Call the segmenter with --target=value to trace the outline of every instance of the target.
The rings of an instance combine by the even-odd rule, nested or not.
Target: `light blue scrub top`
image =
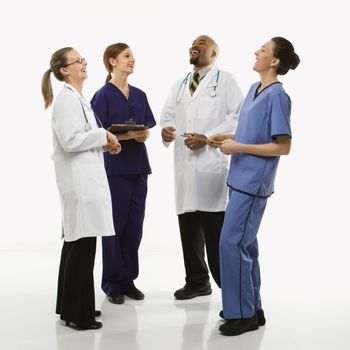
[[[247,95],[241,108],[237,130],[235,136],[235,140],[240,143],[251,144],[264,144],[274,142],[275,137],[281,135],[287,135],[291,136],[290,117],[291,111],[291,101],[289,97],[286,93],[281,83],[274,83],[263,89],[258,95],[255,94],[261,82],[258,82],[252,85]],[[267,157],[241,153],[236,153],[232,155],[228,179],[227,183],[232,189],[255,196],[266,197],[270,196],[274,191],[274,182],[279,160],[279,156]]]

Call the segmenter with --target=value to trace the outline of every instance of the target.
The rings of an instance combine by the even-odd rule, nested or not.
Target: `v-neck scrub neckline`
[[[278,81],[276,82],[274,82],[266,86],[259,92],[258,91],[259,87],[260,89],[261,83],[258,85],[255,91],[254,97],[253,101],[254,100],[263,92],[267,89],[275,84],[281,84],[282,86],[282,83]]]
[[[130,98],[132,93],[132,87],[129,83],[128,85],[129,91],[129,96],[125,96],[123,92],[121,91],[119,87],[114,84],[110,82],[107,82],[107,84],[109,84],[113,86],[125,99],[127,101],[129,101]]]

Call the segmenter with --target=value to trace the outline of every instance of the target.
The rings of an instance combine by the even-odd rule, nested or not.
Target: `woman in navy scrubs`
[[[291,144],[291,130],[290,125],[291,101],[277,77],[285,74],[291,69],[295,69],[300,61],[291,42],[281,37],[275,37],[268,41],[255,53],[256,59],[253,69],[259,73],[261,80],[252,85],[241,108],[237,130],[235,135],[216,135],[211,138],[217,141],[222,141],[220,148],[224,154],[232,154],[228,180],[230,194],[221,235],[220,246],[220,255],[222,290],[223,310],[219,315],[227,321],[219,329],[223,335],[236,335],[257,329],[266,323],[261,304],[260,293],[260,272],[258,258],[258,248],[257,235],[268,197],[274,192],[274,181],[280,156],[289,154]]]
[[[148,129],[140,131],[128,131],[127,133],[118,135],[118,139],[121,143],[123,151],[116,157],[105,154],[105,166],[108,178],[112,199],[114,226],[116,235],[102,240],[103,256],[103,265],[102,288],[111,303],[122,304],[126,301],[124,295],[133,299],[140,300],[144,299],[144,294],[134,286],[134,281],[139,274],[138,257],[138,249],[141,241],[147,190],[147,177],[151,172],[145,142],[149,135]],[[142,124],[151,129],[156,123],[145,93],[141,90],[128,84],[128,76],[134,72],[135,59],[131,50],[126,43],[115,43],[106,48],[103,58],[108,74],[105,85],[96,92],[91,101],[91,105],[99,119],[106,129],[113,124],[123,124],[131,118],[138,124]]]

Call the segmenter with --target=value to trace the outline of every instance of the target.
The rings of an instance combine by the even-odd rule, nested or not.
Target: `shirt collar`
[[[199,79],[202,80],[205,76],[213,67],[213,65],[211,64],[198,70],[194,70],[193,73],[198,72],[199,76]]]

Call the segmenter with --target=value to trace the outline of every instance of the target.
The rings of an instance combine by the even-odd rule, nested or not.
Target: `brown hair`
[[[74,48],[71,47],[67,47],[60,49],[53,53],[51,57],[50,63],[50,67],[44,74],[42,78],[41,86],[42,94],[44,99],[45,105],[45,110],[52,104],[53,98],[53,93],[50,76],[51,71],[59,81],[64,81],[64,78],[60,72],[60,68],[64,67],[67,63],[67,59],[66,54]]]
[[[113,68],[109,61],[110,58],[115,58],[126,49],[130,47],[127,44],[123,43],[116,43],[108,46],[105,50],[103,56],[103,61],[108,73],[107,77],[105,81],[106,83],[111,80],[112,76],[111,74],[113,70]]]
[[[275,45],[273,54],[276,59],[277,57],[280,61],[277,68],[276,73],[280,75],[285,75],[290,69],[294,70],[299,65],[300,61],[299,56],[295,53],[294,48],[291,42],[286,39],[282,37],[275,37],[271,39]]]

